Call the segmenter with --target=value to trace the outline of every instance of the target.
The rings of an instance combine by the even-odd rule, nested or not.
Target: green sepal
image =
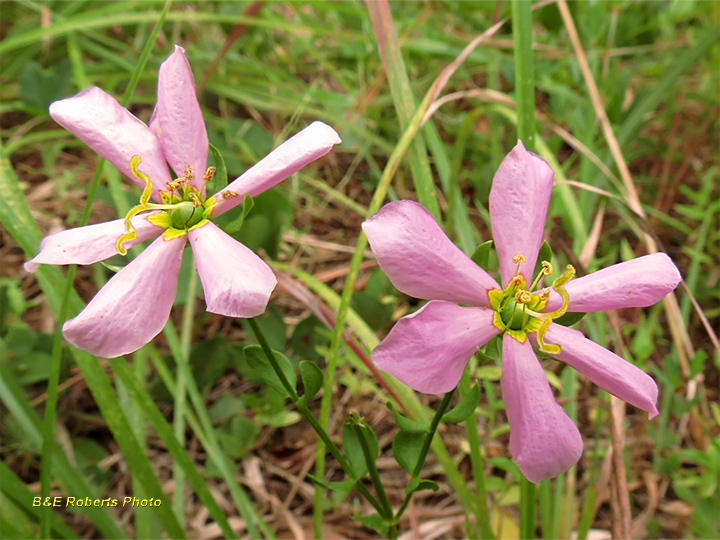
[[[243,197],[243,201],[240,206],[240,212],[232,221],[221,227],[226,233],[232,235],[239,232],[246,217],[254,205],[254,199],[246,192]]]
[[[225,188],[228,183],[228,178],[227,169],[223,157],[216,147],[209,143],[209,148],[213,157],[214,163],[216,170],[211,180],[206,183],[206,194],[214,194]],[[203,175],[206,171],[198,171]]]
[[[395,411],[392,402],[388,401],[386,405],[393,415],[393,417],[399,429],[411,433],[428,433],[430,425],[428,424],[421,423],[407,418]]]
[[[477,407],[481,396],[479,384],[475,384],[469,392],[464,395],[456,406],[442,416],[441,421],[447,423],[459,423],[465,421],[474,412]]]
[[[552,250],[549,244],[544,240],[543,243],[539,251],[538,256],[534,270],[533,275],[528,277],[528,279],[532,280],[543,270],[542,261],[552,262],[553,254]]]
[[[567,327],[571,326],[575,324],[585,317],[588,314],[585,312],[567,312],[558,318],[553,320],[553,322]]]
[[[419,491],[426,490],[438,491],[439,487],[438,483],[432,480],[426,479],[421,479],[417,477],[413,477],[408,485],[405,489],[405,494],[408,495]]]
[[[426,435],[422,433],[413,433],[400,430],[393,439],[392,448],[393,454],[395,459],[402,468],[412,475],[417,464],[418,459],[420,456]]]
[[[309,361],[304,360],[299,362],[300,373],[304,388],[304,397],[308,400],[313,398],[318,393],[322,386],[323,380],[323,374],[319,367],[314,363]]]
[[[476,248],[470,258],[479,266],[484,270],[488,271],[489,260],[489,256],[491,248],[493,241],[489,240]]]
[[[243,347],[243,356],[250,367],[261,380],[277,391],[284,397],[289,397],[288,392],[265,355],[260,345],[255,344]],[[274,356],[281,370],[292,387],[295,387],[297,380],[296,374],[292,364],[288,358],[283,354],[277,351],[273,351]]]
[[[498,289],[493,289],[488,291],[488,295],[491,306],[493,310],[497,312],[500,308],[504,295],[503,291],[497,290]]]

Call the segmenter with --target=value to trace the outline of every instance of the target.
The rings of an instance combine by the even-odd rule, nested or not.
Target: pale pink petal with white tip
[[[378,212],[367,219],[362,226],[379,264],[391,281],[400,291],[417,298],[448,301],[479,306],[489,306],[488,290],[500,288],[495,280],[468,257],[446,236],[430,213],[421,205],[413,201],[403,200],[387,204]]]
[[[109,161],[134,182],[144,188],[146,183],[134,177],[129,169],[132,156],[139,155],[142,161],[138,169],[149,176],[153,183],[153,198],[159,202],[158,190],[165,190],[167,182],[171,181],[163,151],[160,142],[147,126],[116,101],[113,97],[97,87],[91,87],[69,98],[52,103],[49,108],[50,115],[59,124],[74,134],[101,156]]]
[[[556,402],[543,369],[537,358],[529,341],[522,344],[506,333],[503,339],[503,352],[501,386],[510,428],[510,451],[525,477],[532,482],[537,483],[541,480],[554,477],[566,471],[578,461],[582,453],[583,445],[581,435],[573,422]]]
[[[183,48],[176,45],[173,53],[161,64],[158,76],[157,103],[149,123],[151,129],[161,142],[166,159],[178,177],[184,176],[186,167],[191,166],[194,170],[194,178],[190,184],[203,193],[205,182],[202,178],[206,171],[208,150],[208,137],[200,106],[196,94],[194,77]]]
[[[166,323],[174,301],[185,239],[184,235],[167,241],[162,237],[157,238],[147,249],[110,279],[79,315],[63,324],[63,336],[73,345],[99,357],[112,358],[133,352],[149,342],[160,332]]]
[[[554,356],[587,377],[595,384],[624,401],[649,413],[651,418],[657,416],[658,387],[654,380],[639,368],[610,351],[588,339],[579,331],[556,324],[552,324],[545,335],[545,342],[561,345],[561,353]],[[536,334],[530,334],[531,338],[536,342]]]
[[[446,393],[456,387],[466,365],[476,350],[500,332],[492,323],[493,312],[484,308],[474,307],[462,307],[445,301],[431,301],[415,313],[399,319],[388,335],[372,352],[372,358],[377,367],[391,374],[408,386],[419,392],[434,394]]]
[[[655,253],[611,266],[577,279],[573,279],[564,286],[569,298],[568,312],[592,312],[631,307],[644,307],[652,305],[663,299],[667,294],[674,290],[682,278],[676,266],[665,253]],[[551,294],[544,311],[548,312],[559,308],[562,304],[562,298],[550,288]]]
[[[262,314],[265,310],[270,296],[277,283],[276,277],[268,265],[251,250],[231,237],[209,221],[204,225],[190,230],[188,234],[195,258],[196,265],[203,287],[208,312],[233,317],[252,317]]]
[[[38,254],[23,265],[26,271],[33,272],[42,264],[66,265],[73,264],[79,264],[86,265],[101,261],[117,254],[116,243],[120,236],[126,233],[124,218],[113,221],[65,230],[45,237],[41,242]],[[136,239],[123,244],[126,249],[154,237],[163,232],[162,228],[152,224],[146,219],[149,214],[134,216],[131,221],[138,234]]]
[[[269,189],[298,171],[308,164],[329,153],[333,146],[342,142],[335,130],[323,123],[316,121],[280,145],[216,195],[218,202],[211,213],[215,217],[242,203],[244,194],[247,193],[253,197]],[[231,192],[238,196],[233,196]]]
[[[527,262],[520,264],[520,272],[525,278],[527,285],[531,283],[539,249],[542,243],[545,221],[552,190],[554,175],[552,168],[540,157],[526,150],[520,140],[513,150],[504,158],[494,177],[489,197],[489,206],[494,242],[498,255],[503,286],[506,286],[515,274],[517,264],[512,262],[515,255],[522,254]]]

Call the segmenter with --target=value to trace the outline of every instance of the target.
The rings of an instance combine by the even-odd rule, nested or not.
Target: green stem
[[[383,508],[375,498],[359,480],[355,477],[349,464],[335,444],[334,444],[325,430],[303,402],[299,398],[295,389],[289,382],[280,368],[270,347],[262,331],[254,318],[248,318],[247,320],[263,351],[284,387],[298,410],[308,422],[324,444],[335,458],[351,480],[355,483],[356,488],[381,515],[383,514]]]
[[[515,84],[518,115],[518,138],[522,140],[527,150],[535,151],[535,102],[534,71],[532,45],[532,3],[526,0],[512,0],[512,20],[514,47],[515,75]]]
[[[174,402],[173,425],[175,438],[184,445],[186,424],[185,420],[187,399],[186,385],[187,381],[186,374],[189,370],[190,354],[192,338],[192,332],[198,277],[197,272],[191,271],[188,284],[181,326],[179,362],[183,363],[187,369],[178,369],[176,375],[176,392]],[[175,462],[173,466],[174,493],[173,508],[179,520],[183,521],[185,513],[185,474],[179,463]]]
[[[477,511],[476,515],[480,526],[482,539],[494,539],[495,537],[490,524],[490,517],[487,502],[487,493],[485,483],[485,478],[483,458],[480,443],[477,420],[477,415],[474,411],[465,422],[467,437],[470,449],[471,464],[476,485]],[[470,370],[466,369],[460,381],[459,388],[462,396],[469,392],[471,387],[470,374]]]
[[[535,533],[536,521],[535,512],[536,486],[523,476],[520,483],[520,525],[519,538],[522,540],[531,540],[536,537]]]
[[[435,433],[443,415],[448,407],[455,390],[453,389],[445,395],[433,418],[428,432],[426,436],[419,456],[411,477],[418,477],[424,464]],[[413,493],[408,493],[396,515],[396,523],[400,519],[410,501]]]

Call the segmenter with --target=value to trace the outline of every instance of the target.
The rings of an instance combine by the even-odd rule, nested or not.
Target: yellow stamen
[[[538,275],[537,275],[529,288],[531,292],[539,282],[542,276],[548,276],[552,273],[553,269],[550,263],[546,261],[542,261],[542,268]]]
[[[519,274],[520,264],[527,262],[525,258],[522,254],[518,254],[513,257],[513,263],[517,263],[517,267],[515,273],[516,278]]]
[[[528,291],[524,290],[520,290],[516,292],[515,297],[516,302],[520,304],[528,304],[532,300],[532,296]]]
[[[206,172],[203,177],[203,179],[207,182],[211,180],[217,168],[213,167],[208,167]]]
[[[238,197],[238,195],[236,192],[228,190],[221,192],[221,196],[223,200],[226,199],[231,196],[234,197]]]
[[[189,192],[189,196],[193,201],[193,207],[196,208],[201,207],[202,203],[196,193],[191,192],[190,194]]]

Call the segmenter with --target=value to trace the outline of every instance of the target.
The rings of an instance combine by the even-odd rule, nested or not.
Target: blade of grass
[[[122,381],[134,399],[142,409],[143,413],[180,467],[201,501],[208,510],[210,515],[219,526],[225,538],[237,538],[228,521],[226,516],[214,498],[203,478],[198,471],[195,464],[185,450],[183,445],[175,436],[172,428],[167,422],[148,393],[132,372],[124,359],[122,357],[107,360],[116,376]]]

